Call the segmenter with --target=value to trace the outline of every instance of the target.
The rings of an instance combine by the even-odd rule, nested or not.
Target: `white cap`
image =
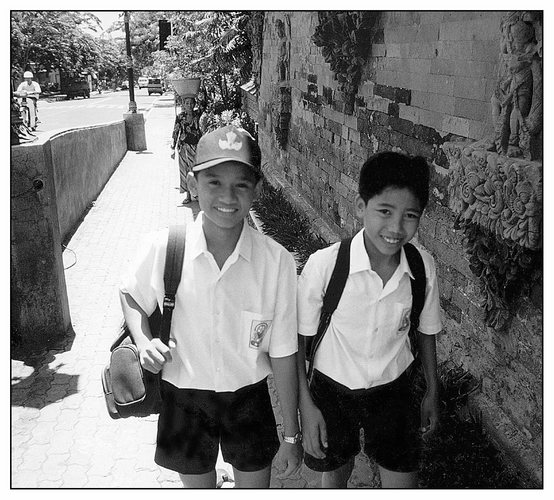
[[[25,71],[23,77],[26,78],[33,78],[33,73],[30,71]]]

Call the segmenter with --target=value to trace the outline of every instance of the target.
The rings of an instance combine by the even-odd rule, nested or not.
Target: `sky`
[[[124,11],[90,11],[99,18],[102,24],[103,30],[107,30],[114,22],[118,20],[118,16]],[[114,32],[113,35],[117,36],[119,34],[123,35],[123,32]]]

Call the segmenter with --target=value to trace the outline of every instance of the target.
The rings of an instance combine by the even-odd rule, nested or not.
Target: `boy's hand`
[[[302,447],[300,443],[293,444],[287,443],[283,441],[281,444],[275,459],[275,464],[279,472],[277,476],[278,479],[285,479],[297,473],[302,465]]]
[[[439,408],[438,395],[435,393],[427,393],[424,396],[421,405],[421,426],[422,438],[425,440],[432,436],[432,434],[437,430],[439,419]]]
[[[145,369],[155,374],[159,373],[166,362],[171,361],[172,358],[170,350],[172,341],[170,339],[170,346],[165,345],[159,338],[155,338],[139,347],[139,353],[141,366]]]
[[[300,405],[301,424],[303,436],[303,446],[305,451],[316,458],[323,459],[326,455],[325,450],[328,446],[326,425],[323,417],[320,411],[311,400],[309,403],[306,402]]]

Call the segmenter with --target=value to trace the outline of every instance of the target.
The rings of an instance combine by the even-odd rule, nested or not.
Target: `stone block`
[[[416,41],[421,42],[435,42],[439,40],[440,25],[438,21],[437,22],[427,23],[423,23],[419,25],[417,30]]]
[[[454,79],[453,96],[466,99],[471,99],[484,102],[488,100],[485,94],[486,88],[486,80],[481,78],[464,77],[459,76]]]
[[[429,92],[420,90],[412,90],[411,97],[411,105],[420,108],[429,109],[430,96]]]
[[[436,52],[435,43],[425,42],[413,42],[408,45],[407,57],[411,59],[431,59],[436,57]]]
[[[476,41],[471,42],[470,52],[471,56],[467,59],[478,61],[485,61],[493,63],[497,63],[499,56],[499,44],[489,41],[476,40]]]
[[[450,59],[440,58],[436,58],[430,61],[430,73],[433,74],[443,75],[450,76],[457,74],[457,69],[462,62],[458,61],[454,61]]]
[[[389,122],[392,129],[401,133],[405,135],[412,136],[414,132],[414,123],[408,120],[403,119],[396,116],[391,116]]]
[[[434,94],[430,94],[429,105],[429,109],[436,112],[447,115],[456,115],[455,110],[455,98],[450,95]]]
[[[441,40],[436,44],[437,54],[436,52],[437,57],[450,60],[459,60],[476,59],[473,55],[474,46],[472,41],[455,41]]]
[[[465,137],[469,137],[469,121],[468,119],[451,116],[444,116],[440,129],[441,131]]]
[[[452,114],[459,117],[479,121],[484,121],[489,111],[488,103],[478,100],[456,97]]]

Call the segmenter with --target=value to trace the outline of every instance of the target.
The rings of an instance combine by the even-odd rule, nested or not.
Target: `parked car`
[[[148,78],[148,82],[147,86],[148,90],[148,94],[150,95],[154,93],[157,93],[161,95],[163,94],[163,86],[162,82],[160,78]]]
[[[139,77],[138,80],[138,84],[139,90],[148,86],[148,77]]]
[[[127,80],[125,81],[123,81],[120,87],[123,90],[125,90],[129,88],[129,85]]]

